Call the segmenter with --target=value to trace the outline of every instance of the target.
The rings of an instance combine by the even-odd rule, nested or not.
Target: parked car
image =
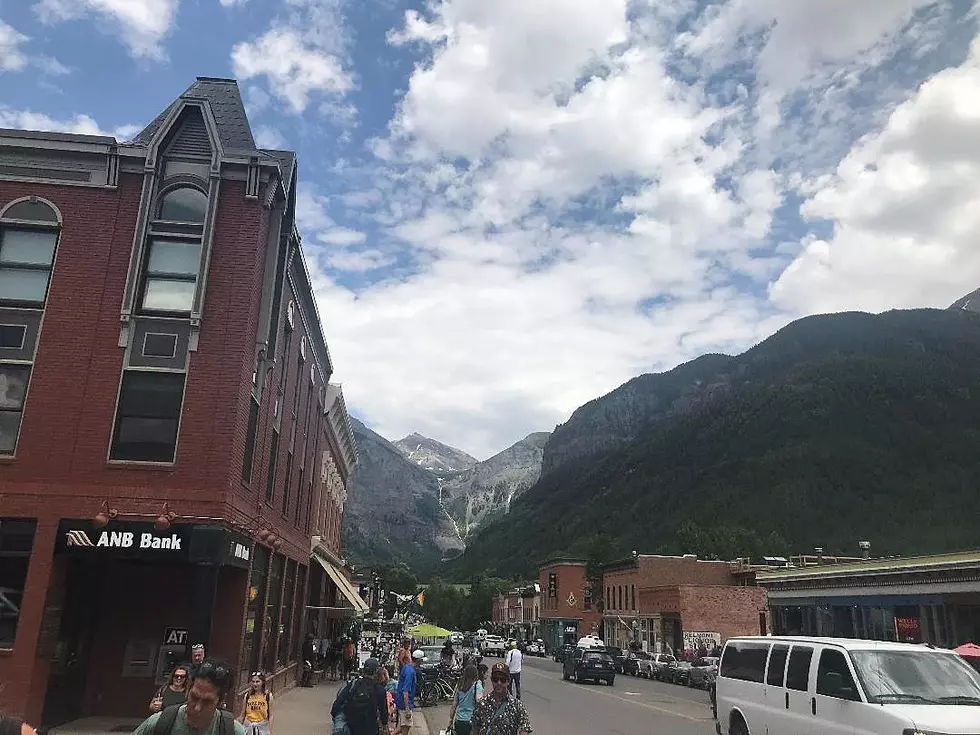
[[[604,650],[608,654],[613,658],[614,666],[617,673],[623,673],[622,665],[628,652],[624,649],[616,646],[606,646]]]
[[[576,646],[569,644],[563,644],[556,649],[554,653],[554,662],[563,663],[568,656],[575,650]]]
[[[640,661],[649,661],[652,655],[644,651],[629,651],[622,665],[622,673],[627,674],[634,677],[639,675],[640,665]]]
[[[661,679],[661,673],[663,669],[676,660],[672,654],[661,653],[657,654],[652,654],[649,660],[645,661],[638,661],[639,665],[638,676],[644,676],[649,679]]]
[[[545,645],[543,641],[540,639],[528,642],[525,648],[525,654],[533,656],[545,656]]]
[[[823,735],[849,735],[855,733],[976,733],[980,727],[980,675],[952,651],[912,644],[854,639],[833,639],[798,636],[790,637],[750,637],[727,640],[716,682],[717,731],[740,735],[762,733],[790,735],[803,731]]]
[[[720,658],[716,657],[702,657],[695,659],[691,666],[688,679],[688,683],[692,687],[707,689],[709,682],[709,677],[717,673]]]
[[[670,681],[667,677],[667,672],[673,665],[677,663],[677,658],[669,653],[661,653],[657,655],[657,659],[654,665],[653,672],[654,678],[658,681]]]
[[[505,640],[499,636],[487,636],[483,644],[483,654],[486,656],[496,656],[503,657],[505,653]]]
[[[662,680],[675,684],[687,684],[689,679],[691,663],[684,660],[676,660],[663,669]]]
[[[601,648],[605,646],[604,642],[597,636],[593,634],[591,634],[581,637],[575,647],[589,648],[593,648],[597,647]]]
[[[613,687],[615,678],[615,666],[612,658],[607,653],[585,648],[576,647],[569,657],[563,663],[563,679],[567,680],[571,679],[577,683],[589,680],[598,682],[603,680]]]

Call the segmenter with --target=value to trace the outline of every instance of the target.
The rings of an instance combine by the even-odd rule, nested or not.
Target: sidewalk
[[[275,698],[274,732],[286,735],[332,735],[332,725],[330,710],[336,696],[340,683],[336,682],[327,682],[313,687],[295,687]],[[417,708],[415,716],[416,725],[410,735],[431,735],[425,716],[425,711]],[[434,733],[438,735],[438,727]]]

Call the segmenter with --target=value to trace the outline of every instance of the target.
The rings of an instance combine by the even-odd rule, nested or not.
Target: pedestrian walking
[[[259,671],[251,674],[249,689],[243,697],[240,721],[246,728],[247,735],[271,735],[273,720],[273,694],[266,689],[266,675]]]
[[[348,639],[343,649],[343,674],[345,678],[349,677],[356,667],[357,652],[355,643],[352,639]]]
[[[455,690],[449,718],[448,728],[456,735],[471,735],[471,721],[477,705],[483,696],[483,687],[479,680],[477,667],[473,664],[469,664],[464,669],[461,681]]]
[[[399,673],[399,679],[395,697],[397,716],[397,731],[402,735],[407,735],[414,725],[413,718],[417,687],[416,664],[424,660],[424,653],[420,650],[415,650],[410,661],[403,663]]]
[[[379,735],[381,728],[387,728],[388,712],[386,696],[383,686],[377,684],[375,679],[379,668],[379,661],[374,658],[368,658],[365,662],[360,675],[351,681],[340,690],[331,708],[331,715],[334,721],[334,732],[345,732],[351,735]]]
[[[497,662],[492,666],[490,673],[492,688],[488,696],[484,697],[478,704],[471,720],[471,735],[527,735],[533,731],[529,716],[521,700],[510,694],[510,671],[506,663]]]
[[[182,704],[186,701],[188,686],[188,665],[179,665],[173,669],[166,684],[159,688],[150,702],[149,709],[152,714],[172,706]]]
[[[191,664],[188,671],[189,677],[189,681],[193,681],[196,676],[199,669],[206,657],[206,650],[203,643],[196,643],[191,646]]]
[[[505,660],[509,670],[510,680],[510,690],[512,694],[516,694],[516,699],[521,700],[521,675],[523,659],[523,654],[515,641],[511,648],[507,653]]]
[[[227,664],[204,660],[198,667],[197,674],[190,685],[185,704],[170,707],[150,716],[136,728],[133,735],[247,735],[244,726],[236,720],[230,711],[219,709],[220,703],[228,693],[232,682],[232,670]]]

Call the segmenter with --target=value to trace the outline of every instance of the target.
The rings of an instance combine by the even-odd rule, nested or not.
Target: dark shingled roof
[[[236,79],[199,77],[185,92],[150,123],[133,139],[133,143],[140,145],[148,145],[167,117],[183,98],[204,98],[208,100],[217,125],[219,140],[225,150],[242,150],[253,151],[257,150]]]
[[[294,152],[290,151],[280,150],[263,149],[259,151],[275,159],[279,162],[282,174],[284,188],[288,191],[290,185],[292,180],[293,169],[296,163],[296,156]]]

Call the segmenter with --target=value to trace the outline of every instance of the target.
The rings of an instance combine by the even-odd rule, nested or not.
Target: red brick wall
[[[222,181],[198,350],[191,355],[175,466],[163,468],[106,464],[124,352],[118,345],[121,301],[132,247],[142,183],[141,175],[122,174],[117,190],[0,182],[0,204],[32,193],[54,202],[64,217],[16,458],[0,458],[0,486],[3,516],[37,518],[39,522],[14,650],[0,654],[0,682],[5,682],[4,707],[39,720],[48,666],[33,655],[49,579],[55,531],[59,518],[90,518],[105,498],[123,513],[158,514],[165,500],[180,517],[224,517],[246,521],[262,512],[264,524],[284,540],[283,553],[306,564],[310,547],[302,516],[299,527],[263,502],[269,441],[268,420],[278,375],[273,373],[271,389],[265,391],[259,424],[251,488],[241,485],[241,467],[247,423],[269,216],[258,201],[244,199],[244,182]],[[288,435],[291,382],[287,384],[283,436]],[[306,471],[318,473],[320,460],[311,452]],[[299,319],[291,349],[298,350],[302,327]],[[295,358],[285,363],[295,382]],[[240,607],[230,626],[240,625]],[[285,437],[280,444],[283,458],[287,447]],[[293,476],[295,498],[298,463]]]
[[[622,608],[618,604],[618,592],[607,611],[632,613],[634,610],[630,593],[631,587],[635,587],[636,599],[636,612],[643,614],[656,610],[647,610],[641,606],[642,590],[653,588],[680,585],[735,585],[735,580],[729,569],[728,563],[720,561],[702,561],[692,557],[640,556],[637,565],[604,573],[603,582],[603,594],[607,587],[624,587]]]
[[[766,590],[759,587],[705,586],[680,586],[676,593],[679,597],[682,626],[684,631],[695,632],[718,632],[724,641],[733,636],[759,634],[759,613],[765,611],[767,605]]]
[[[540,618],[580,619],[579,634],[584,635],[592,631],[594,625],[600,621],[601,615],[594,600],[590,610],[584,609],[585,589],[585,564],[558,564],[541,568],[539,572],[539,582],[541,589]],[[557,598],[548,598],[549,574],[557,573]],[[570,592],[576,599],[575,605],[569,605],[567,601]]]

